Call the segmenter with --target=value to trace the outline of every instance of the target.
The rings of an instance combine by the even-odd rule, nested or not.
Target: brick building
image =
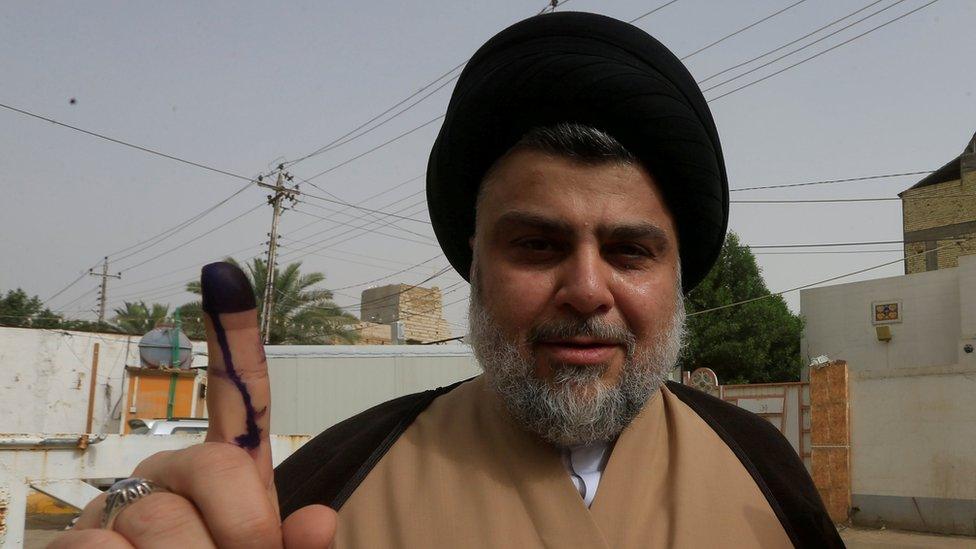
[[[448,322],[443,318],[442,295],[438,287],[427,288],[402,284],[394,284],[365,290],[362,292],[360,317],[363,322],[375,325],[385,325],[388,339],[391,332],[389,326],[399,321],[403,326],[403,339],[405,343],[423,343],[441,340],[452,337]],[[382,328],[372,328],[373,339],[378,339],[382,334]],[[373,345],[380,342],[373,340]]]
[[[910,274],[958,266],[959,255],[976,254],[976,133],[961,154],[902,193],[904,244],[906,257],[905,272]],[[939,251],[925,254],[921,252],[938,249]]]

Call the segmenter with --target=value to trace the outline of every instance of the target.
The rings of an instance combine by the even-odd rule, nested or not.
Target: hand
[[[106,496],[100,496],[87,505],[74,528],[48,547],[148,548],[247,547],[325,548],[331,545],[336,529],[336,514],[326,506],[310,505],[295,512],[282,523],[279,518],[277,495],[274,487],[269,435],[270,417],[270,387],[265,356],[259,335],[253,290],[241,270],[227,263],[216,263],[204,266],[201,277],[209,359],[207,401],[210,421],[205,443],[182,450],[157,453],[139,464],[132,475],[149,479],[167,491],[151,494],[125,507],[117,517],[112,530],[99,529]]]

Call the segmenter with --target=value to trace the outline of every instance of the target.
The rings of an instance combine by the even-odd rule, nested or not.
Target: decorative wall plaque
[[[902,322],[903,311],[900,301],[885,301],[883,302],[876,302],[872,303],[872,320],[873,324],[889,324]]]

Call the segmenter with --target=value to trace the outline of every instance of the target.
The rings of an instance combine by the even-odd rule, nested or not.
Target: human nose
[[[598,250],[582,249],[571,255],[563,264],[559,277],[559,286],[555,297],[557,306],[562,309],[568,309],[577,315],[585,317],[607,313],[614,306],[614,298],[610,285],[612,275],[609,271]]]

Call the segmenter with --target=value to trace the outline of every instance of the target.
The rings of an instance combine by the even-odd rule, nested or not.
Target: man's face
[[[678,246],[674,222],[652,177],[638,166],[619,163],[589,165],[531,150],[515,150],[496,164],[479,199],[474,247],[472,322],[475,349],[490,378],[505,385],[510,408],[537,406],[533,401],[514,405],[512,401],[546,398],[548,408],[524,413],[530,416],[566,416],[561,422],[576,425],[609,421],[605,416],[621,415],[605,408],[632,408],[644,405],[639,400],[658,387],[664,369],[672,367],[680,342],[682,316],[678,271]],[[600,404],[607,389],[621,389],[641,394],[621,404]],[[569,424],[562,435],[553,435],[556,443],[573,443],[589,436]],[[525,364],[524,380],[509,364],[513,362]]]
[[[480,288],[488,311],[508,335],[527,345],[524,351],[535,357],[535,374],[540,378],[552,378],[556,365],[608,365],[602,379],[610,385],[619,377],[626,353],[625,345],[586,337],[550,338],[529,343],[530,332],[541,323],[552,320],[596,318],[631,330],[639,347],[653,339],[674,315],[678,248],[674,221],[650,175],[637,166],[614,163],[588,165],[534,151],[523,150],[511,153],[497,164],[479,205],[475,240]]]

